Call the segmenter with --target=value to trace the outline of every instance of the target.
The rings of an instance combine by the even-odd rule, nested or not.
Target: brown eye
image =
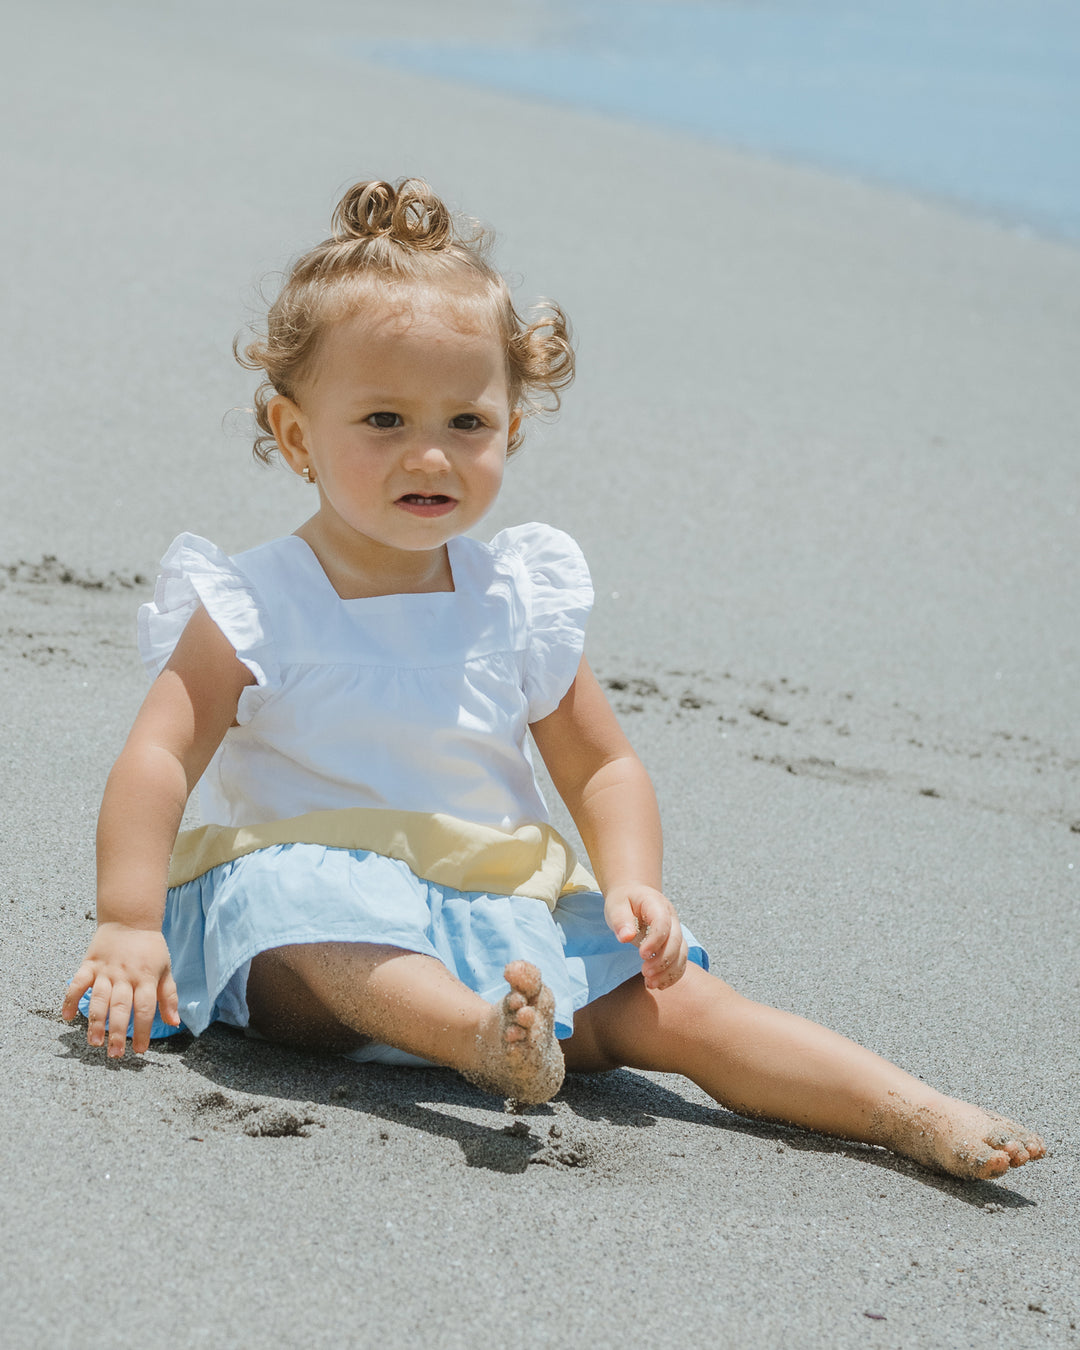
[[[464,414],[452,419],[451,425],[454,429],[470,431],[478,429],[483,425],[482,420],[479,416],[471,414]]]
[[[374,427],[381,429],[389,429],[403,424],[399,415],[391,412],[378,412],[368,416],[365,420]]]

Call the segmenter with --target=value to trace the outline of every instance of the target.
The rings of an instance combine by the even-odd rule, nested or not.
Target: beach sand
[[[1079,812],[1078,782],[1076,352],[1080,251],[907,197],[639,127],[365,66],[343,44],[415,23],[475,41],[495,22],[530,37],[523,7],[409,5],[407,20],[369,4],[269,5],[155,7],[48,0],[11,18],[3,52],[6,314],[0,602],[4,696],[0,981],[0,1328],[17,1350],[73,1344],[370,1346],[641,1345],[1015,1347],[1080,1344],[1080,1281],[1076,1267]],[[295,528],[311,504],[300,481],[255,467],[236,417],[252,388],[228,350],[264,275],[323,234],[334,200],[354,178],[422,173],[455,203],[499,228],[499,261],[524,278],[520,296],[555,295],[575,320],[581,374],[558,423],[534,426],[488,526],[546,519],[580,538],[597,581],[590,656],[657,782],[667,827],[667,889],[735,987],[848,1033],[946,1091],[1016,1116],[1044,1132],[1052,1156],[995,1184],[961,1185],[877,1151],[736,1118],[675,1078],[628,1072],[571,1080],[553,1103],[514,1116],[449,1073],[373,1067],[285,1052],[218,1028],[109,1065],[57,1011],[92,928],[94,819],[103,781],[146,687],[132,644],[134,612],[172,535],[189,528],[233,551]]]

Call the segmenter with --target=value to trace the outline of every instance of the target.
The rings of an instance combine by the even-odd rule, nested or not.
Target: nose
[[[450,469],[450,461],[445,449],[437,440],[427,437],[414,441],[406,451],[402,461],[404,467],[410,470],[428,473],[444,473]]]

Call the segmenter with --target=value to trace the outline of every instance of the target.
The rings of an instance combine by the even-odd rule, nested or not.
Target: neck
[[[365,540],[362,544],[353,539],[346,548],[326,530],[316,515],[295,531],[312,550],[335,590],[342,599],[371,598],[384,595],[454,591],[454,584],[446,545],[427,551],[403,551]]]

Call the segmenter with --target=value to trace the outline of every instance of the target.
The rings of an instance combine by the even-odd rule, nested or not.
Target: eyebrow
[[[394,406],[407,406],[412,400],[398,393],[391,393],[384,390],[359,391],[350,396],[345,406],[350,410],[358,410],[365,407],[381,411],[373,405],[384,405],[388,408]],[[449,406],[475,408],[502,406],[502,399],[495,397],[476,396],[450,399]]]

